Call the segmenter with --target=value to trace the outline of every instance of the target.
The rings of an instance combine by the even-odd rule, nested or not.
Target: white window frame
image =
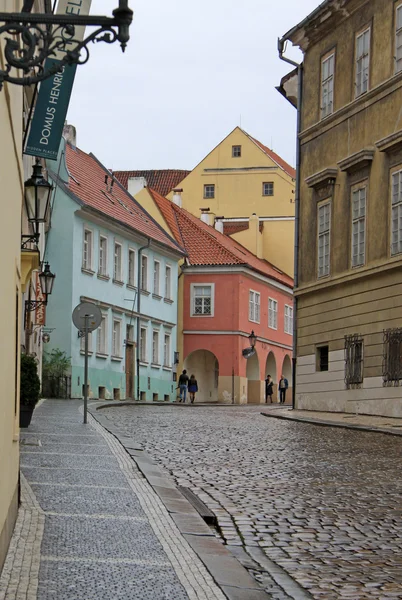
[[[402,71],[402,3],[395,7],[395,59],[394,57],[395,63],[395,73],[398,73]],[[398,28],[398,21],[400,18],[400,25]]]
[[[88,353],[92,353],[92,347],[93,343],[92,332],[88,332]],[[85,337],[83,334],[80,338],[80,352],[83,353],[85,352]]]
[[[261,293],[251,289],[249,291],[249,321],[251,322],[260,323],[261,305]]]
[[[122,320],[114,317],[112,324],[112,356],[122,358]],[[118,331],[116,335],[115,328],[115,324],[118,324]]]
[[[141,258],[141,272],[140,283],[140,287],[142,291],[148,291],[148,256],[142,253]],[[144,260],[145,262],[145,283],[144,280],[144,276],[143,278],[144,272]]]
[[[93,271],[93,252],[94,238],[94,234],[93,230],[86,226],[84,226],[83,231],[83,239],[82,262],[82,268],[88,271]],[[86,234],[88,233],[90,237],[89,247],[86,240]]]
[[[317,206],[317,272],[318,278],[326,277],[330,275],[331,236],[331,210],[332,204],[330,199],[324,201]],[[326,206],[328,209],[328,228],[326,228],[325,213]],[[320,212],[322,211],[324,220],[322,226],[320,222]]]
[[[152,332],[152,364],[159,365],[159,353],[160,355],[159,348],[160,337],[159,333],[160,333],[158,329],[153,329]],[[156,344],[155,342],[156,339]]]
[[[269,181],[267,182],[263,182],[262,185],[262,196],[266,197],[270,196],[274,196],[274,183],[273,181]],[[267,192],[265,186],[272,186],[267,188]]]
[[[357,98],[369,91],[370,77],[370,63],[371,27],[368,27],[356,35],[355,42],[355,97]],[[358,47],[360,39],[363,39],[363,50],[359,53]],[[365,38],[368,38],[368,48],[365,52],[364,45]],[[361,81],[358,80],[361,73]]]
[[[366,226],[367,204],[367,183],[363,183],[353,187],[351,193],[352,226],[351,231],[351,268],[363,266],[366,260]],[[360,252],[361,245],[363,245],[363,252]]]
[[[323,119],[330,115],[334,112],[334,92],[335,70],[335,51],[333,51],[324,57],[321,62],[321,119]]]
[[[140,362],[146,363],[147,361],[147,346],[148,328],[146,327],[141,326],[140,329],[140,343],[139,354]],[[145,332],[145,336],[143,339],[143,332]]]
[[[390,234],[391,238],[390,240],[391,244],[390,248],[391,252],[391,257],[402,253],[402,168],[397,169],[391,173],[391,211]]]
[[[197,283],[192,283],[190,290],[190,313],[191,317],[200,317],[209,318],[214,316],[214,305],[215,287],[215,283],[202,282]],[[210,301],[211,307],[211,313],[209,314],[201,313],[203,314],[195,314],[195,298],[198,297],[195,293],[196,289],[200,287],[210,287],[211,291]]]
[[[154,259],[153,281],[153,291],[154,295],[156,295],[160,296],[160,261]],[[156,275],[156,271],[157,269],[157,273]]]
[[[165,268],[165,298],[170,300],[171,298],[172,300],[172,269],[171,265],[166,265]],[[169,277],[168,275],[169,272]]]
[[[211,199],[215,198],[215,184],[204,184],[204,191],[203,198],[206,199]],[[207,189],[210,188],[212,189]]]
[[[136,250],[133,248],[129,247],[128,250],[127,258],[128,264],[127,262],[128,281],[128,285],[135,287],[136,285],[136,281],[135,277],[136,271]],[[131,253],[133,255],[132,270],[130,267],[130,257]]]
[[[113,280],[116,281],[121,282],[123,277],[122,272],[122,244],[119,242],[115,240],[114,242],[113,265]],[[119,248],[119,252],[117,255],[116,251],[118,247]],[[118,262],[116,262],[116,259],[118,255]]]
[[[102,320],[97,332],[97,353],[103,355],[108,355],[108,315],[103,313],[102,316]],[[103,335],[103,340],[102,338]]]
[[[278,307],[278,302],[276,299],[269,297],[268,300],[268,327],[272,329],[277,330]]]
[[[108,267],[108,260],[107,262],[108,254],[108,237],[100,233],[99,238],[98,261],[98,274],[102,276],[107,277]],[[102,247],[102,242],[105,242],[105,248]]]
[[[292,335],[293,333],[293,307],[290,305],[285,304],[284,313],[284,332],[287,334]]]
[[[171,367],[171,335],[166,333],[164,335],[164,341],[163,362],[163,366],[166,367]]]

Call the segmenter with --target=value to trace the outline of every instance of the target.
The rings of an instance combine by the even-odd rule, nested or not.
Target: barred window
[[[402,379],[402,328],[395,328],[393,329],[384,330],[383,359],[383,379],[384,385],[392,385],[399,386]]]
[[[345,382],[347,389],[352,386],[361,384],[363,381],[363,341],[360,335],[353,334],[345,336]]]
[[[212,291],[211,286],[201,286],[195,285],[193,288],[193,315],[212,315]]]

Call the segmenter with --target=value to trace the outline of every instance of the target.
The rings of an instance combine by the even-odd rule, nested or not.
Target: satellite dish
[[[247,347],[249,348],[245,348],[242,352],[243,357],[244,357],[247,359],[251,358],[255,353],[255,348],[251,347]]]
[[[84,331],[85,327],[85,317],[88,316],[88,332],[94,331],[98,328],[101,323],[102,317],[101,311],[98,306],[92,303],[88,302],[83,302],[78,305],[75,308],[72,315],[72,319],[74,324],[80,331]]]

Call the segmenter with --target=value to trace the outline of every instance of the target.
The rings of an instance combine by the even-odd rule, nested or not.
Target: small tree
[[[58,348],[56,348],[49,353],[45,351],[43,355],[42,373],[44,377],[61,377],[65,376],[68,372],[71,365],[71,361],[70,357],[67,357],[66,353]]]
[[[24,406],[35,407],[40,397],[40,381],[37,370],[37,363],[34,357],[22,353],[21,358],[21,367],[20,390],[20,404]]]

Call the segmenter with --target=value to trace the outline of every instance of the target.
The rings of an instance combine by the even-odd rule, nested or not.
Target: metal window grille
[[[355,386],[359,387],[363,380],[363,341],[362,336],[355,334],[345,336],[345,384],[348,389]]]
[[[384,330],[383,335],[383,384],[390,386],[399,386],[402,379],[402,328],[396,328],[392,329]]]
[[[335,54],[332,54],[328,57],[322,61],[322,76],[321,83],[322,89],[321,112],[321,118],[324,118],[329,115],[333,113],[333,103],[334,81],[334,70]]]

